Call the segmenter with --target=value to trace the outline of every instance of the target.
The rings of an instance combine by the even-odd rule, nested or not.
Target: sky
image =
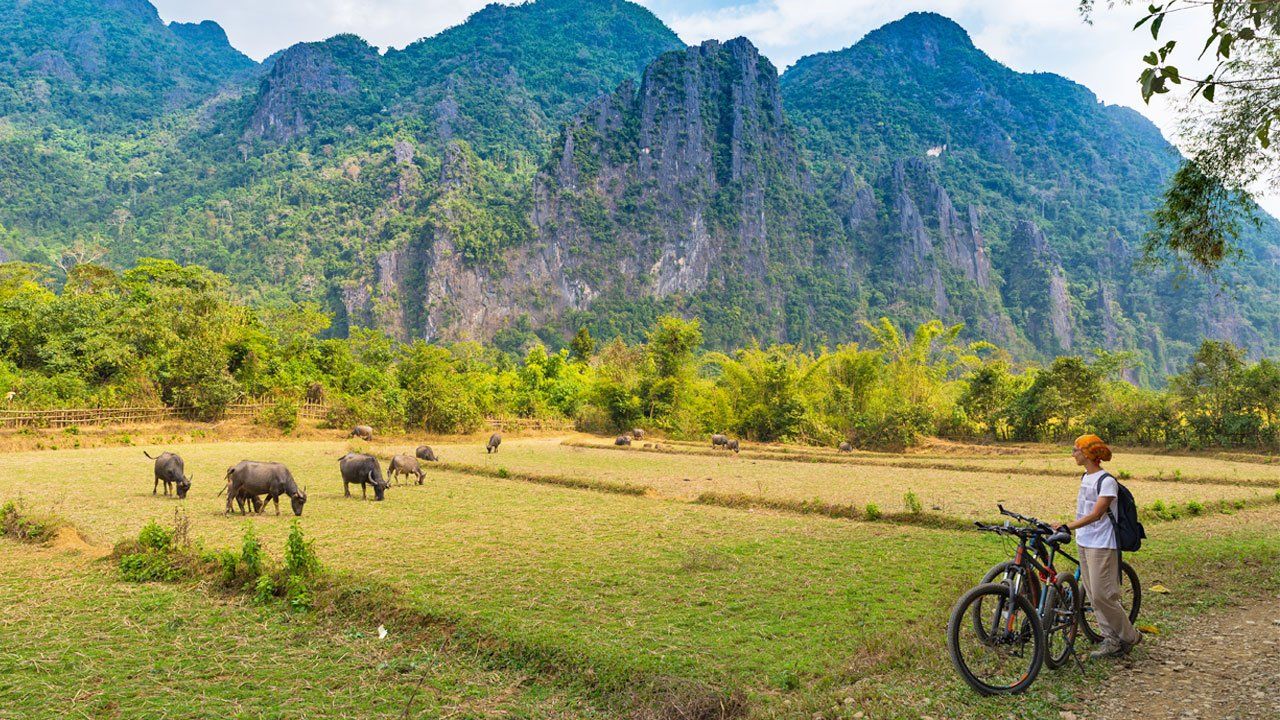
[[[1141,56],[1156,46],[1147,30],[1132,30],[1146,4],[1109,6],[1100,0],[1090,25],[1077,12],[1077,0],[639,0],[690,44],[745,35],[782,70],[804,55],[849,47],[870,31],[913,10],[931,10],[952,18],[968,30],[977,48],[1019,72],[1044,71],[1057,73],[1089,87],[1103,102],[1130,106],[1153,120],[1170,140],[1181,145],[1176,101],[1170,96],[1155,98],[1150,105],[1143,104],[1136,79],[1142,68]],[[460,23],[491,0],[272,0],[152,0],[165,20],[196,21],[212,18],[224,27],[233,46],[257,60],[297,42],[319,40],[349,31],[380,47],[400,47]],[[1188,11],[1166,21],[1162,37],[1203,37],[1204,21]],[[1259,199],[1272,214],[1280,216],[1280,194]],[[1194,57],[1174,56],[1184,75],[1194,74]]]

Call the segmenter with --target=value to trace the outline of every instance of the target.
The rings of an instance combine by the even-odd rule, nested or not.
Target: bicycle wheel
[[[1128,610],[1128,616],[1131,623],[1136,623],[1141,607],[1141,586],[1137,573],[1127,562],[1121,561],[1120,570],[1120,581],[1121,605]],[[1080,589],[1081,601],[1080,625],[1086,636],[1094,643],[1098,643],[1104,640],[1094,615],[1091,603],[1088,596],[1087,588],[1082,585]]]
[[[1038,605],[1040,596],[1040,581],[1035,572],[1023,572],[1021,591],[1026,596],[1033,606]],[[1010,568],[1017,568],[1012,561],[1004,561],[993,566],[988,571],[980,584],[995,583],[1008,583],[1007,574]],[[980,599],[971,612],[975,622],[975,631],[983,638],[983,622],[979,618],[988,617]]]
[[[1060,576],[1050,590],[1045,612],[1042,617],[1046,638],[1046,665],[1054,670],[1068,662],[1078,634],[1079,603],[1080,599],[1079,588],[1075,578],[1069,575]]]
[[[953,608],[948,625],[948,651],[954,666],[968,685],[982,695],[1022,693],[1033,683],[1045,660],[1045,637],[1040,618],[1031,602],[1021,593],[1010,599],[1008,586],[1002,583],[986,583],[973,588],[960,598]],[[983,632],[976,631],[972,616],[979,607],[984,615]]]

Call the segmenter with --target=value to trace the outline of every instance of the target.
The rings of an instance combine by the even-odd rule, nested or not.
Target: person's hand
[[[1062,524],[1056,528],[1056,531],[1065,533],[1069,536],[1073,533],[1067,524]]]

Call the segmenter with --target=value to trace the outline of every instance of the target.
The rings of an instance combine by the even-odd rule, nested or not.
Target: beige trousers
[[[1092,606],[1096,621],[1104,637],[1131,645],[1138,640],[1139,634],[1129,620],[1127,610],[1121,606],[1119,575],[1119,555],[1117,550],[1102,548],[1080,548],[1081,573],[1088,599]]]

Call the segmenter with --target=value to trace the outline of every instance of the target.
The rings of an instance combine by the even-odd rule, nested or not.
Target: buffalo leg
[[[347,481],[344,480],[344,497],[350,497],[349,485]]]
[[[153,495],[157,495],[157,490],[160,478],[156,477],[155,481],[153,483]]]

